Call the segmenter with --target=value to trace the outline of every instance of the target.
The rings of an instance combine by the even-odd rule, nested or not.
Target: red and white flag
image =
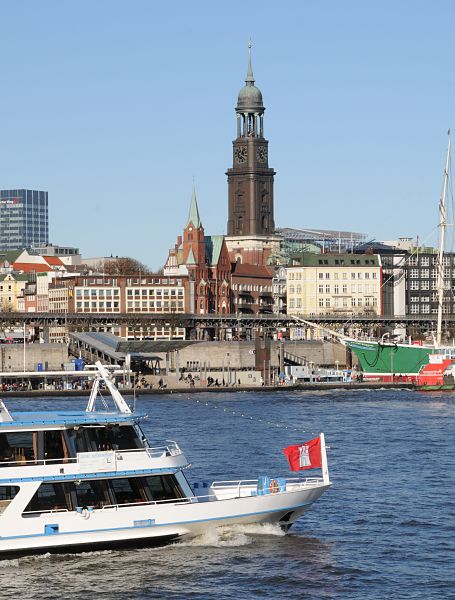
[[[322,466],[321,445],[321,440],[319,436],[303,444],[292,445],[282,450],[287,457],[292,471],[297,471],[314,468],[319,468]]]

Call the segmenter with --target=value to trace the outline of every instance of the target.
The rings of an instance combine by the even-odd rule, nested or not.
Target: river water
[[[158,548],[24,558],[0,562],[1,598],[80,600],[95,597],[119,600],[152,598],[175,599],[249,598],[436,599],[455,599],[455,395],[439,393],[427,394],[410,391],[358,391],[203,394],[156,396],[140,396],[136,405],[151,416],[145,427],[151,444],[166,439],[177,439],[193,466],[188,474],[190,480],[254,478],[265,473],[272,476],[290,475],[281,449],[290,444],[309,440],[320,431],[325,431],[333,486],[286,535],[274,527],[248,526],[215,531],[191,541]],[[52,400],[53,406],[80,408],[86,403],[78,399]],[[8,401],[9,408],[26,409],[24,400]],[[31,402],[33,408],[43,407],[42,399]]]

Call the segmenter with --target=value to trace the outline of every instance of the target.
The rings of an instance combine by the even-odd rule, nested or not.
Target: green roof
[[[290,260],[290,266],[325,267],[323,266],[338,267],[344,266],[351,267],[357,266],[366,267],[376,267],[380,266],[378,255],[370,254],[326,254],[306,253],[292,254]]]
[[[11,264],[17,260],[19,256],[23,253],[23,249],[19,249],[21,250],[15,250],[7,251],[4,253],[2,253],[2,259],[6,261],[10,264]]]
[[[9,273],[5,273],[7,274],[0,275],[0,281],[5,281],[6,277],[10,276],[12,277],[14,281],[23,281],[27,282],[30,278],[30,274],[25,274]]]
[[[201,224],[196,197],[194,186],[191,199],[188,219],[187,224],[188,226],[191,222],[195,228],[199,228]]]
[[[216,235],[214,236],[205,236],[206,252],[206,261],[208,265],[217,265],[219,261],[224,239],[224,235]]]
[[[192,247],[191,246],[186,262],[187,265],[195,265],[196,263],[196,262]]]

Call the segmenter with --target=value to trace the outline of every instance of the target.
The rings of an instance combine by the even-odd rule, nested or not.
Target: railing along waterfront
[[[174,327],[192,328],[197,327],[228,327],[228,328],[261,326],[266,327],[292,326],[301,327],[298,319],[303,319],[316,325],[330,324],[347,327],[357,324],[364,324],[390,326],[400,324],[411,326],[434,327],[436,320],[436,316],[431,314],[425,315],[376,316],[368,314],[346,314],[296,315],[297,319],[289,315],[277,314],[235,314],[221,315],[211,314],[201,315],[186,313],[33,313],[1,312],[0,321],[4,323],[55,326],[64,326],[79,330],[88,330],[93,326],[112,324],[116,325],[137,326],[170,325]],[[445,315],[444,323],[449,327],[455,326],[455,315]]]

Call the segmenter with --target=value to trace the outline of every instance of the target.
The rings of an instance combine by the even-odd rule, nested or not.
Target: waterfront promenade
[[[192,386],[140,388],[122,388],[122,393],[126,396],[181,394],[220,393],[254,392],[279,393],[293,391],[318,391],[323,392],[337,390],[374,390],[415,389],[414,385],[410,383],[396,382],[392,383],[366,382],[351,383],[337,382],[329,383],[321,382],[319,383],[308,383],[272,386],[222,386],[218,387],[212,386]],[[84,397],[90,395],[90,389],[40,389],[36,390],[13,390],[0,392],[0,398],[14,397],[19,398],[43,398]]]

